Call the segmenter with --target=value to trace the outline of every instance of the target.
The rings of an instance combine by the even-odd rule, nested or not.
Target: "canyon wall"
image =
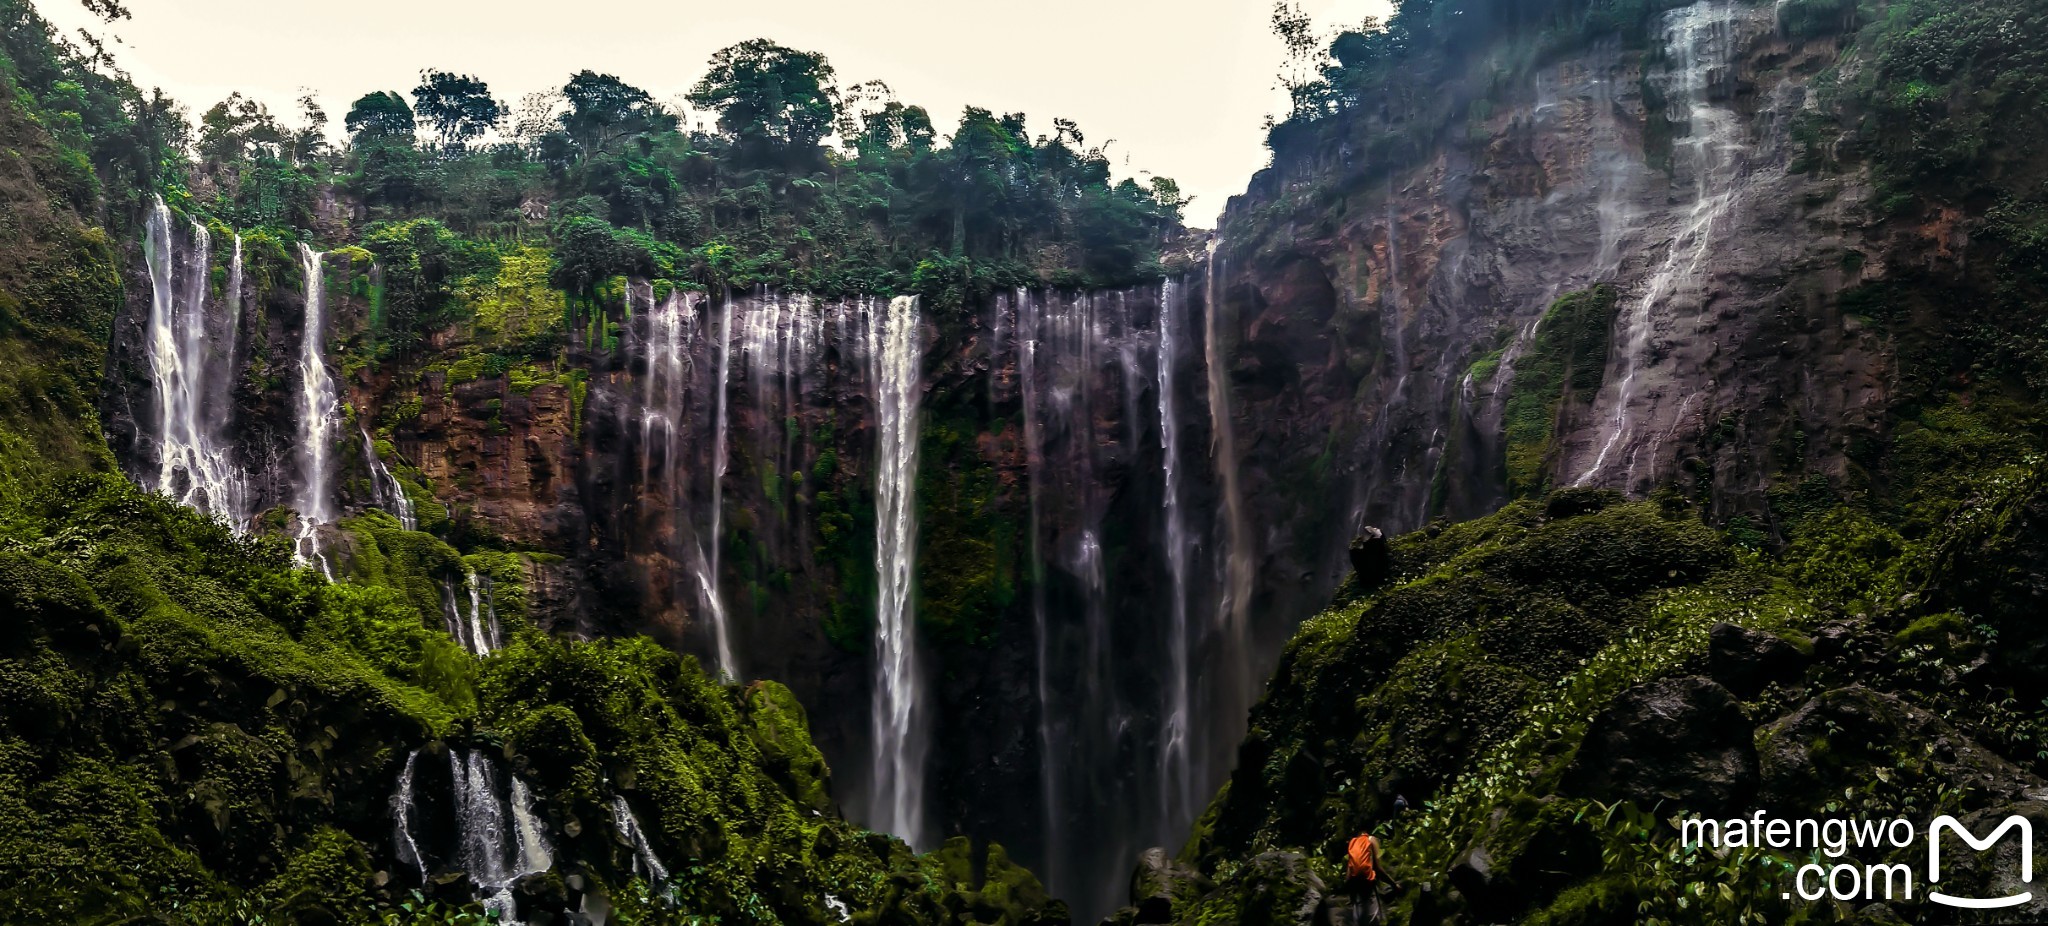
[[[1841,41],[1787,37],[1770,7],[1705,0],[1654,16],[1647,42],[1600,39],[1556,53],[1502,80],[1483,54],[1443,94],[1464,116],[1434,130],[1367,107],[1354,117],[1427,138],[1422,156],[1381,164],[1349,151],[1279,160],[1234,201],[1208,256],[1184,256],[1158,285],[1104,292],[1017,291],[919,308],[915,498],[916,729],[928,748],[916,844],[960,833],[1002,841],[1087,914],[1120,903],[1127,863],[1146,845],[1176,845],[1231,766],[1246,714],[1285,639],[1349,572],[1348,543],[1368,525],[1396,532],[1479,515],[1552,486],[1612,487],[1638,495],[1672,484],[1720,518],[1770,516],[1772,487],[1849,475],[1888,402],[1887,346],[1833,297],[1903,264],[1952,265],[1965,244],[1955,224],[1872,221],[1866,169],[1815,170],[1836,144],[1801,129]],[[368,252],[343,248],[324,257],[331,369],[345,408],[333,490],[342,512],[412,505],[418,526],[468,549],[500,547],[525,555],[529,616],[546,628],[590,637],[647,632],[733,679],[776,678],[797,692],[855,818],[883,826],[875,769],[877,681],[878,318],[891,301],[716,290],[621,278],[575,298],[550,289],[510,321],[496,308],[440,326],[419,350],[393,356],[375,341],[385,284]],[[218,228],[204,257],[194,228],[168,218],[168,264],[134,251],[102,409],[115,452],[143,485],[168,489],[152,294],[165,282],[215,299],[207,344],[241,492],[232,517],[282,527],[295,494],[296,387],[308,289],[296,255],[275,239],[236,240],[246,267],[232,273]],[[523,325],[559,335],[558,350],[513,351],[504,332]],[[351,533],[320,527],[346,572]],[[1587,357],[1560,356],[1561,343],[1593,344]]]

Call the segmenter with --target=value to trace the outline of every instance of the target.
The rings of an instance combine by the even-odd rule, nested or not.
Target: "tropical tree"
[[[586,155],[601,151],[616,140],[636,135],[673,130],[677,121],[658,105],[648,93],[611,75],[586,70],[574,75],[562,91],[569,108],[559,116],[561,127]]]
[[[421,71],[421,82],[412,92],[415,115],[432,127],[442,153],[452,156],[462,154],[471,142],[496,127],[510,111],[505,104],[493,98],[486,83],[473,76],[429,69]]]
[[[413,112],[400,95],[394,92],[377,91],[358,98],[345,117],[344,124],[352,140],[350,157],[355,173],[354,184],[371,205],[404,206],[418,198],[420,155],[415,146],[415,125]]]
[[[415,115],[411,108],[398,93],[377,90],[356,100],[345,117],[345,127],[356,144],[399,141],[408,146],[415,142]]]
[[[747,150],[810,150],[833,131],[839,110],[834,71],[824,55],[792,49],[765,39],[754,39],[722,49],[713,56],[707,73],[688,96],[692,104],[719,110],[719,128],[737,138]]]

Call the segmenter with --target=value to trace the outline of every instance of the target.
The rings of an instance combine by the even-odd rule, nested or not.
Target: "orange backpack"
[[[1362,834],[1349,842],[1348,851],[1347,878],[1363,878],[1368,881],[1376,880],[1376,855],[1373,837],[1369,834]]]

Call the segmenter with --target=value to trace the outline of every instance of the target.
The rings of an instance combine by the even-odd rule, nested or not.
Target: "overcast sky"
[[[301,88],[313,89],[338,128],[350,101],[373,89],[409,91],[425,66],[478,75],[510,104],[528,92],[558,88],[578,69],[612,73],[667,102],[689,89],[715,49],[760,36],[829,56],[843,87],[879,78],[904,102],[928,107],[942,131],[950,132],[965,104],[1027,113],[1032,134],[1049,133],[1054,116],[1076,119],[1091,145],[1114,139],[1109,152],[1120,174],[1172,176],[1196,199],[1188,211],[1191,224],[1206,226],[1265,160],[1261,123],[1284,102],[1273,86],[1283,52],[1269,31],[1270,0],[936,0],[721,0],[573,0],[543,4],[484,0],[358,0],[321,4],[302,0],[126,0],[135,17],[110,27],[99,25],[76,0],[34,0],[45,17],[66,30],[89,26],[117,36],[116,57],[143,87],[159,86],[198,113],[236,89],[262,100],[290,123]],[[1304,0],[1326,29],[1387,12],[1388,0]]]

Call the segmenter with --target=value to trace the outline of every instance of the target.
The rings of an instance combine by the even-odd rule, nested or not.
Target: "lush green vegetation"
[[[609,888],[623,921],[660,923],[712,915],[752,922],[826,922],[825,896],[893,922],[951,922],[970,909],[980,922],[1028,923],[1055,910],[1031,875],[963,841],[921,858],[890,838],[863,834],[833,813],[826,766],[809,740],[801,707],[777,684],[719,687],[693,663],[644,639],[577,644],[546,638],[521,620],[519,558],[497,553],[465,557],[377,512],[353,521],[353,581],[333,585],[292,566],[283,540],[245,538],[112,476],[67,476],[6,505],[7,541],[0,553],[0,602],[14,618],[0,647],[0,687],[15,708],[0,721],[0,805],[12,823],[0,844],[10,922],[59,923],[125,918],[179,922],[379,922],[409,898],[381,873],[395,870],[387,803],[411,748],[480,748],[526,779],[538,797],[563,866],[531,890],[544,897],[571,874]],[[487,659],[469,656],[438,628],[443,586],[470,569],[495,578],[495,601],[512,643]],[[651,895],[614,850],[610,798],[628,792],[659,852],[677,874]]]
[[[293,566],[288,545],[274,536],[243,537],[117,476],[95,412],[114,316],[123,300],[119,241],[154,184],[219,233],[241,227],[256,292],[299,283],[289,244],[310,228],[312,193],[325,183],[377,184],[379,221],[352,233],[327,268],[329,289],[371,309],[345,356],[344,372],[415,353],[426,331],[461,325],[460,351],[420,365],[452,382],[484,375],[553,383],[573,298],[601,297],[609,280],[562,288],[562,260],[547,227],[508,234],[453,209],[448,222],[420,215],[455,177],[495,182],[527,171],[544,185],[592,175],[594,151],[625,159],[649,154],[651,128],[561,120],[573,157],[559,170],[475,144],[499,114],[472,80],[429,72],[414,95],[432,144],[413,142],[413,115],[395,94],[350,116],[351,150],[323,151],[314,110],[298,130],[283,130],[261,107],[236,97],[204,113],[196,138],[166,101],[143,99],[97,52],[61,44],[26,5],[8,1],[0,70],[0,245],[0,609],[10,616],[0,638],[0,738],[0,907],[9,923],[487,923],[464,882],[410,885],[392,846],[391,795],[409,753],[472,748],[532,785],[560,864],[520,888],[527,903],[560,906],[573,889],[608,893],[615,923],[841,922],[835,901],[858,923],[1064,923],[1064,909],[998,847],[956,840],[925,856],[839,818],[800,706],[780,685],[716,685],[692,661],[642,639],[590,643],[551,639],[527,622],[525,588],[535,556],[485,550],[466,554],[377,510],[342,522],[335,552],[341,583]],[[487,578],[508,645],[488,658],[469,655],[442,628],[443,602],[469,573]],[[613,796],[626,795],[673,876],[657,886],[638,879],[610,819]],[[585,214],[610,239],[682,255],[676,241]],[[416,493],[423,522],[453,536],[445,509]],[[276,375],[257,360],[247,373],[259,387]],[[200,159],[188,165],[177,150],[189,141]]]
[[[1786,39],[1841,43],[1840,63],[1817,81],[1819,105],[1793,133],[1810,147],[1793,169],[1871,178],[1878,188],[1870,221],[1932,238],[1965,228],[1973,254],[1964,266],[1901,266],[1842,295],[1843,309],[1880,329],[1896,360],[1893,401],[1883,433],[1855,439],[1840,478],[1805,471],[1795,451],[1771,477],[1767,510],[1716,518],[1670,490],[1646,502],[1543,485],[1544,459],[1559,419],[1597,387],[1614,307],[1612,292],[1577,293],[1554,305],[1515,366],[1505,421],[1510,482],[1520,499],[1492,517],[1420,531],[1394,541],[1390,580],[1377,587],[1345,586],[1330,609],[1303,625],[1255,714],[1235,772],[1181,857],[1208,879],[1174,900],[1177,921],[1284,923],[1303,879],[1282,869],[1298,863],[1337,884],[1343,841],[1364,829],[1380,834],[1406,890],[1395,898],[1394,922],[1885,922],[1881,913],[1787,901],[1782,892],[1805,853],[1682,847],[1670,819],[1715,808],[1627,793],[1586,768],[1608,754],[1626,696],[1701,677],[1735,690],[1734,739],[1762,752],[1760,777],[1741,798],[1789,815],[1929,816],[1999,807],[2015,798],[1903,730],[1941,730],[2014,778],[2048,772],[2048,688],[2022,664],[2040,643],[2039,594],[2028,582],[2048,550],[2042,334],[2040,111],[2045,70],[2034,37],[2048,29],[2048,5],[2028,0],[1977,4],[1795,0],[1777,7]],[[1275,21],[1300,55],[1290,80],[1296,108],[1270,137],[1282,183],[1235,215],[1227,233],[1250,251],[1339,228],[1349,209],[1373,210],[1385,175],[1460,141],[1456,129],[1528,67],[1601,35],[1642,44],[1647,16],[1674,3],[1494,3],[1399,2],[1394,19],[1320,45],[1290,6]],[[1741,686],[1712,629],[1725,621],[1778,644],[1795,666],[1754,689]],[[1494,380],[1505,365],[1497,352],[1472,364],[1474,381]],[[1915,862],[1900,852],[1857,861]]]
[[[2020,661],[2042,632],[2029,614],[2038,597],[2024,578],[2048,552],[2048,476],[2036,441],[2022,439],[1983,459],[1947,458],[1891,517],[1854,503],[1820,506],[1791,521],[1783,551],[1761,554],[1711,528],[1678,496],[1627,504],[1614,494],[1571,489],[1515,503],[1492,517],[1410,534],[1393,544],[1393,578],[1379,589],[1347,585],[1332,608],[1303,625],[1254,716],[1236,773],[1203,820],[1185,857],[1220,886],[1175,909],[1235,922],[1283,922],[1241,914],[1282,888],[1256,877],[1252,860],[1295,851],[1328,883],[1337,883],[1344,840],[1364,829],[1380,834],[1407,890],[1396,898],[1397,913],[1419,923],[1448,915],[1532,922],[1791,922],[1848,918],[1851,909],[1784,902],[1780,890],[1804,854],[1745,850],[1724,857],[1679,845],[1670,818],[1719,808],[1640,801],[1588,784],[1582,758],[1618,697],[1650,681],[1697,676],[1730,680],[1728,665],[1711,654],[1710,627],[1725,622],[1788,640],[1804,666],[1740,694],[1740,711],[1766,748],[1775,730],[1805,730],[1806,717],[1849,698],[1876,706],[1879,726],[1856,731],[1870,741],[1766,755],[1762,798],[1779,814],[1970,812],[2010,800],[1890,724],[1939,723],[1998,760],[2041,775],[2048,727],[2037,709],[2048,690]],[[1950,412],[1944,433],[1914,440],[1974,439],[1989,422],[1966,412]],[[1770,766],[1791,754],[1812,778],[1805,790],[1787,791]]]
[[[1562,416],[1590,407],[1601,386],[1606,367],[1612,326],[1619,299],[1613,287],[1603,286],[1562,297],[1545,313],[1525,354],[1516,359],[1503,418],[1509,494],[1520,497],[1542,491],[1555,464],[1553,441]]]
[[[703,285],[769,285],[826,295],[920,292],[936,306],[958,306],[997,287],[1109,285],[1157,277],[1160,249],[1180,233],[1181,198],[1171,180],[1112,182],[1108,158],[1065,119],[1034,138],[1022,116],[969,108],[945,139],[922,108],[901,104],[877,81],[841,91],[825,58],[756,39],[721,51],[688,99],[716,116],[716,131],[685,127],[678,113],[610,75],[581,71],[556,92],[529,95],[514,111],[474,77],[430,70],[409,96],[382,90],[358,98],[345,117],[347,145],[328,151],[320,140],[328,116],[309,104],[291,127],[258,104],[232,97],[201,118],[196,165],[167,179],[187,207],[245,229],[267,226],[337,232],[377,253],[391,284],[387,340],[403,350],[455,309],[457,290],[496,277],[506,258],[539,246],[551,252],[550,282],[575,297],[593,297],[604,280],[625,275]],[[319,222],[314,199],[328,184],[367,204],[371,222],[359,229]]]

